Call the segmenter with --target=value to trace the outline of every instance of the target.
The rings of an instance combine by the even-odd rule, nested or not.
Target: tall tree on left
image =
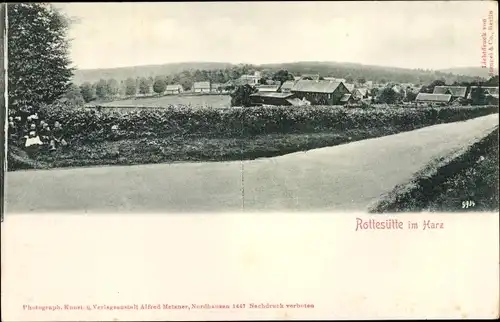
[[[8,78],[9,108],[17,111],[36,112],[41,104],[51,104],[63,95],[70,86],[74,68],[70,67],[71,62],[69,58],[69,44],[67,34],[71,20],[51,4],[37,3],[13,3],[8,5]]]

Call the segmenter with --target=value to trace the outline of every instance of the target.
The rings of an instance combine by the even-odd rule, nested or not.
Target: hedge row
[[[191,135],[197,136],[240,137],[277,133],[313,133],[329,131],[341,131],[347,129],[364,129],[376,127],[392,127],[401,132],[429,125],[466,120],[498,112],[498,106],[468,106],[425,108],[393,107],[383,108],[350,108],[326,106],[291,107],[261,107],[214,109],[210,108],[198,109],[182,106],[163,108],[148,108],[127,112],[121,112],[80,108],[67,108],[59,106],[44,107],[41,112],[49,123],[58,120],[63,124],[67,137],[71,140],[98,141],[109,140]],[[113,131],[112,126],[118,126],[118,130]]]

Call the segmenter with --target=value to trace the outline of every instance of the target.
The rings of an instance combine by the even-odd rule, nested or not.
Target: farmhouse
[[[435,86],[433,93],[434,94],[448,94],[452,96],[452,99],[461,98],[466,98],[467,87],[461,86]]]
[[[291,93],[295,94],[296,97],[300,99],[305,99],[313,105],[338,105],[342,103],[340,101],[344,94],[351,94],[343,83],[339,82],[334,82],[322,80],[320,81],[300,80],[295,83],[291,89]]]
[[[246,85],[246,84],[254,86],[255,85],[259,84],[261,77],[260,72],[255,72],[254,75],[243,75],[237,80],[237,84],[240,85]]]
[[[261,92],[259,93],[255,93],[250,95],[250,99],[253,106],[265,105],[288,106],[293,105],[290,100],[295,96],[291,93],[266,92],[265,92]]]
[[[352,93],[353,92],[355,87],[354,88],[354,84],[347,83],[343,83],[350,93]]]
[[[211,91],[214,92],[222,92],[224,85],[220,83],[211,83]]]
[[[346,82],[346,80],[342,78],[328,77],[324,77],[324,80],[332,81],[337,82],[341,82],[345,84]]]
[[[416,98],[415,101],[418,103],[442,103],[447,104],[451,102],[452,96],[451,94],[437,94],[423,93],[419,93]]]
[[[209,93],[211,90],[210,82],[209,81],[205,81],[203,82],[195,82],[193,85],[193,92],[198,93]]]
[[[499,95],[499,87],[488,87],[485,86],[481,87],[484,91],[484,94],[487,95]],[[469,98],[470,100],[472,92],[477,90],[479,87],[477,86],[471,86],[467,98]]]
[[[171,85],[167,85],[166,89],[165,94],[170,95],[176,94],[180,94],[183,90],[182,86],[179,84],[175,84]]]
[[[290,92],[290,91],[293,86],[295,82],[293,81],[288,81],[284,82],[281,86],[280,90],[282,91],[280,92],[286,93]]]
[[[281,83],[280,81],[274,80],[266,80],[266,84],[269,85],[280,85]]]
[[[368,97],[368,89],[366,88],[356,88],[352,93],[353,99],[360,100]]]

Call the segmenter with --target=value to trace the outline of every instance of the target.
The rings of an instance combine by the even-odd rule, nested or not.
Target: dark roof
[[[306,92],[327,93],[333,93],[339,86],[342,82],[335,82],[320,80],[322,81],[306,80],[300,80],[295,83],[291,89],[292,92],[296,91],[301,92]]]
[[[193,84],[193,88],[205,88],[210,89],[210,82],[206,81],[202,82],[196,82]]]
[[[488,92],[487,93],[491,94],[495,94],[495,95],[499,94],[499,87],[494,87],[482,86],[481,88]],[[478,86],[471,86],[470,88],[471,90],[479,88]]]
[[[453,95],[447,94],[437,94],[423,93],[419,93],[416,98],[416,101],[438,102],[448,102],[451,100],[452,96]]]
[[[467,87],[457,86],[435,86],[433,93],[434,94],[451,94],[452,96],[459,97],[466,97]]]

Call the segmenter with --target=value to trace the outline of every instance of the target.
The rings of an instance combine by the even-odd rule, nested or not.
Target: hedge
[[[329,131],[342,131],[346,129],[367,129],[375,127],[392,127],[400,131],[407,131],[424,126],[470,119],[498,112],[498,106],[461,106],[426,108],[404,107],[369,108],[347,108],[335,106],[277,107],[227,108],[195,108],[183,106],[172,106],[164,108],[147,108],[126,112],[122,112],[81,108],[71,108],[60,106],[47,106],[40,110],[41,115],[50,123],[57,120],[63,124],[67,138],[73,141],[95,141],[180,136],[229,137],[245,137],[269,134],[315,133]],[[111,130],[114,125],[118,125],[118,131]]]

